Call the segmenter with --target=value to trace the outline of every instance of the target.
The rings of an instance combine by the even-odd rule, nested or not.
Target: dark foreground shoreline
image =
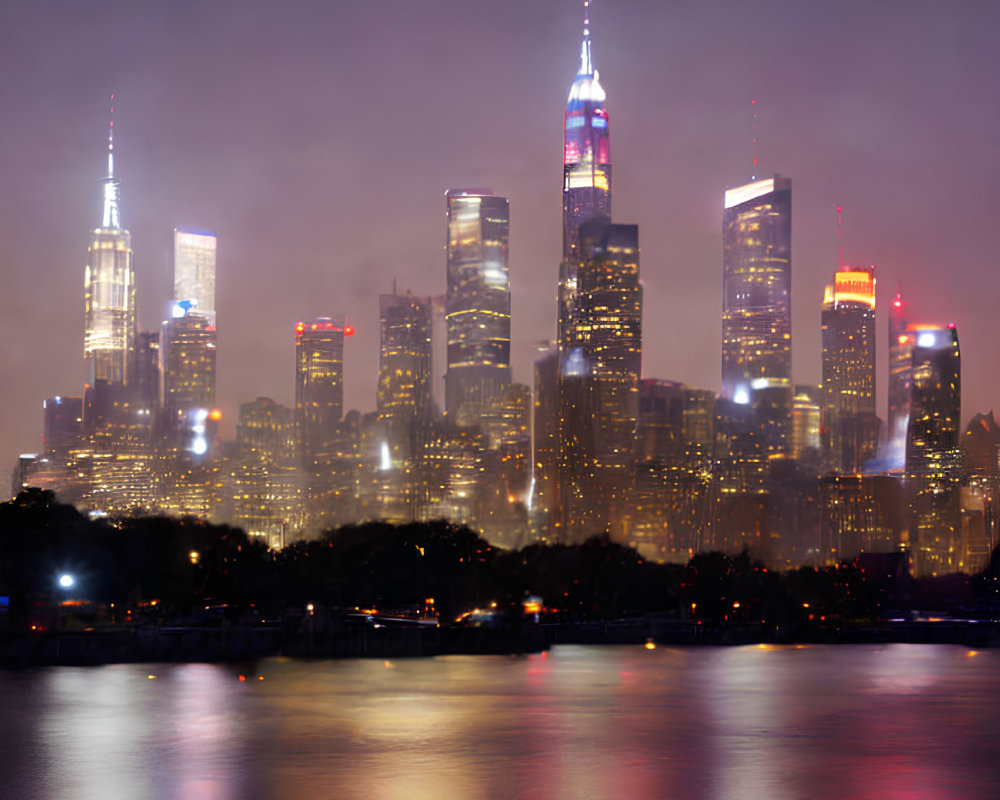
[[[249,661],[274,656],[309,658],[396,658],[462,654],[520,654],[544,651],[557,644],[703,646],[913,643],[958,645],[982,649],[1000,644],[1000,624],[989,621],[943,619],[924,621],[832,624],[784,629],[755,626],[715,628],[689,621],[647,617],[606,622],[571,622],[527,624],[518,628],[407,626],[388,626],[349,622],[319,630],[288,630],[279,625],[196,627],[124,627],[101,630],[0,634],[0,669],[24,669],[43,666],[92,666],[116,663]]]

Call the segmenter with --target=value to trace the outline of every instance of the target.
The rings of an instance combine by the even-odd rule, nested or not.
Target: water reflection
[[[20,798],[180,798],[187,799],[320,798],[653,798],[994,798],[999,776],[1000,690],[995,679],[1000,653],[951,647],[894,645],[869,647],[647,649],[567,647],[528,657],[453,657],[389,661],[306,662],[276,659],[241,667],[210,665],[131,665],[0,674],[0,701],[7,712],[0,740],[10,766],[0,777],[0,796]]]

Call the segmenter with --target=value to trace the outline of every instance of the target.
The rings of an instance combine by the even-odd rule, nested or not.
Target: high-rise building
[[[818,465],[818,461],[821,444],[821,422],[822,418],[821,389],[813,386],[797,385],[795,389],[793,404],[793,419],[792,456],[798,462]]]
[[[265,397],[240,405],[237,429],[238,452],[231,460],[230,481],[234,522],[242,527],[249,536],[260,538],[274,548],[284,544],[285,532],[301,525],[303,481],[295,463],[295,415],[293,410]]]
[[[910,413],[908,426],[906,456],[906,479],[922,485],[948,486],[956,484],[960,478],[961,464],[960,434],[961,394],[961,367],[958,334],[954,324],[946,327],[922,326],[909,326],[915,338],[911,359]]]
[[[215,403],[216,379],[216,331],[213,318],[189,308],[186,302],[173,304],[171,319],[162,323],[159,344],[160,368],[160,410],[157,423],[161,461],[159,471],[163,473],[176,467],[166,456],[187,453],[199,458],[208,454],[217,426]]]
[[[896,295],[890,306],[888,323],[889,329],[888,347],[889,363],[887,435],[890,468],[902,470],[904,465],[910,401],[910,373],[912,365],[912,349],[915,342],[915,334],[908,330],[906,304],[897,288]]]
[[[635,426],[638,409],[638,383],[641,372],[641,324],[642,290],[639,280],[638,226],[611,223],[598,217],[581,224],[573,325],[561,345],[560,386],[560,467],[562,483],[562,511],[564,535],[574,539],[606,531],[619,532],[627,510],[627,493],[634,462]]]
[[[875,286],[874,268],[841,267],[834,275],[834,283],[826,286],[822,308],[822,385],[828,466],[838,472],[860,473],[866,461],[874,457],[877,446],[878,422],[875,413]]]
[[[338,424],[343,416],[343,371],[344,337],[353,333],[352,329],[345,325],[343,318],[319,317],[308,323],[300,321],[295,325],[296,345],[296,426],[300,455],[308,465],[316,456],[328,452],[336,437]]]
[[[558,283],[558,345],[563,350],[572,327],[578,285],[577,272],[579,256],[576,252],[581,223],[596,217],[610,219],[612,193],[609,118],[604,102],[606,97],[593,62],[589,25],[589,3],[585,8],[584,30],[578,71],[571,86],[564,114],[563,217],[563,254]]]
[[[381,518],[398,522],[410,521],[416,516],[426,471],[425,447],[432,415],[431,378],[432,348],[432,302],[430,297],[416,297],[408,293],[402,295],[394,293],[380,296],[380,344],[379,375],[377,388],[378,488],[376,500]]]
[[[84,281],[85,301],[85,321],[84,354],[88,369],[88,382],[105,381],[110,385],[124,385],[129,382],[135,346],[136,324],[135,280],[130,232],[121,227],[119,202],[120,182],[114,177],[113,148],[113,124],[112,120],[108,140],[108,174],[103,180],[103,215],[101,225],[92,230]]]
[[[142,418],[147,426],[151,426],[159,408],[160,394],[160,331],[139,331],[137,337],[135,363],[135,377],[133,383],[133,392],[138,416]]]
[[[43,401],[43,453],[63,453],[83,431],[83,398],[57,396]]]
[[[380,342],[379,375],[376,397],[379,421],[387,424],[406,423],[428,419],[431,401],[431,299],[399,294],[380,294]]]
[[[215,315],[215,280],[217,239],[213,234],[173,229],[172,247],[174,279],[174,300],[178,302],[189,301],[192,308],[200,313],[211,316]]]
[[[609,118],[604,103],[606,96],[593,62],[590,36],[589,13],[585,18],[579,68],[570,90],[564,115],[563,246],[563,258],[569,260],[577,242],[579,228],[582,223],[596,216],[611,217],[611,172]]]
[[[536,535],[542,539],[552,535],[558,523],[558,439],[559,433],[558,396],[558,372],[559,358],[558,351],[550,349],[534,363],[534,378],[532,432],[533,451],[531,500],[528,505]]]
[[[776,176],[727,190],[724,196],[723,236],[722,368],[722,400],[761,407],[753,424],[760,428],[762,452],[768,458],[787,455],[791,448],[791,180]]]
[[[447,288],[446,311],[447,340],[446,405],[447,420],[452,426],[464,427],[478,424],[481,416],[503,393],[510,381],[510,289],[508,269],[509,204],[507,198],[495,195],[489,189],[481,190],[449,190],[446,194],[447,216]]]
[[[206,315],[178,303],[173,305],[172,318],[163,323],[160,336],[161,390],[161,405],[167,413],[179,411],[189,411],[196,408],[211,409],[215,406],[216,374],[216,330],[213,320]]]

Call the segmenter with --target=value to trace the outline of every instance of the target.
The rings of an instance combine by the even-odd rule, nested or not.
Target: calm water
[[[0,675],[0,799],[121,800],[136,798],[228,799],[419,798],[739,798],[878,798],[1000,798],[1000,653],[947,646],[888,646],[699,648],[563,647],[532,657],[461,656],[394,661],[263,661],[241,682],[238,667],[207,665],[117,665],[95,668],[58,668]]]

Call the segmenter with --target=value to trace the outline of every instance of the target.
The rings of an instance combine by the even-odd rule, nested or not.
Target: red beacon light
[[[349,325],[345,325],[344,330],[344,336],[353,336],[355,332],[353,327]]]
[[[305,324],[301,321],[296,323],[295,329],[296,335],[300,335],[304,332],[305,328]]]
[[[956,324],[957,323],[949,323],[947,326],[948,329],[954,329],[957,327]]]

